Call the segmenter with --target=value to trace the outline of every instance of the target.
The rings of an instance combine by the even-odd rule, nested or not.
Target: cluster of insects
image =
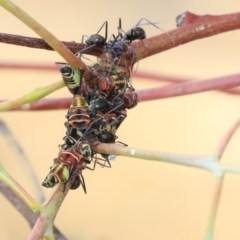
[[[69,90],[73,95],[72,102],[66,116],[67,120],[65,123],[66,129],[66,133],[63,144],[59,145],[59,153],[42,185],[47,188],[55,186],[58,183],[66,183],[71,180],[71,189],[77,189],[81,184],[86,194],[86,188],[82,172],[83,169],[89,169],[94,170],[97,164],[103,167],[111,167],[110,160],[116,157],[114,155],[102,154],[99,158],[97,153],[91,150],[91,146],[94,142],[111,143],[115,143],[117,138],[116,131],[127,116],[127,110],[136,106],[138,102],[138,97],[131,83],[131,77],[133,66],[136,60],[135,52],[130,44],[132,41],[146,39],[145,31],[139,25],[142,20],[137,23],[135,27],[124,33],[121,27],[121,18],[119,23],[117,36],[112,35],[109,41],[107,38],[107,22],[105,22],[97,33],[90,36],[85,40],[86,47],[75,54],[80,58],[86,49],[97,47],[102,53],[95,63],[88,66],[91,73],[88,78],[83,78],[84,70],[80,69],[74,69],[70,65],[63,63],[58,63],[64,81]],[[105,37],[98,34],[105,25]]]

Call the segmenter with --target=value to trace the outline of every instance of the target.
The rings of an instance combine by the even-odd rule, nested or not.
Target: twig
[[[28,240],[38,240],[42,238],[43,238],[43,236],[47,237],[47,239],[54,239],[52,233],[53,233],[52,228],[54,220],[61,205],[65,197],[66,196],[71,185],[71,182],[68,182],[65,187],[63,184],[58,184],[57,188],[55,188],[52,194],[49,198],[45,203],[43,207],[39,217],[37,221],[28,238]]]
[[[0,182],[0,190],[1,192],[6,198],[21,214],[29,224],[31,228],[33,227],[37,219],[37,217],[35,213],[31,211],[25,203],[18,197],[16,195],[9,187],[7,187],[4,183]]]
[[[208,37],[225,32],[235,30],[240,28],[240,13],[235,13],[215,16],[211,15],[205,15],[201,16],[188,12],[186,12],[177,17],[177,24],[178,28],[163,34],[148,38],[142,41],[133,41],[132,45],[137,55],[137,59],[140,60],[153,55],[180,45],[199,39]]]
[[[178,96],[186,95],[196,93],[213,90],[219,89],[223,89],[236,87],[240,85],[240,74],[235,74],[233,75],[232,75],[221,77],[204,80],[198,81],[190,81],[182,83],[168,85],[163,87],[147,89],[138,91],[137,92],[140,101],[146,101]]]
[[[209,37],[215,35],[225,32],[235,30],[240,28],[240,13],[235,13],[224,15],[213,16],[209,15],[199,16],[189,12],[187,12],[180,15],[177,20],[177,24],[179,27],[171,31],[152,37],[146,39],[141,41],[133,41],[131,45],[134,49],[137,55],[137,59],[140,60],[150,56],[180,45],[182,45],[188,42],[203,38]],[[13,35],[2,33],[0,35],[0,42],[18,45],[27,47],[38,48],[49,50],[53,50],[44,40],[36,38],[30,38],[22,36]],[[68,42],[63,42],[65,47],[66,46],[74,53],[83,49],[87,45],[78,43]],[[99,48],[93,47],[86,51],[85,54],[89,54],[99,56],[102,52]]]
[[[42,39],[40,38],[36,38],[23,36],[17,35],[12,34],[0,33],[0,42],[3,43],[15,45],[19,46],[32,48],[39,49],[49,50],[53,51],[54,49],[47,43]],[[85,48],[87,44],[73,42],[61,41],[71,52],[75,53]],[[102,51],[98,51],[100,50],[96,48],[91,48],[83,52],[86,54],[89,54],[97,56],[101,56],[99,55],[102,54]]]
[[[17,156],[21,161],[22,166],[25,172],[29,177],[34,192],[38,202],[43,203],[45,198],[44,197],[42,189],[40,186],[39,181],[37,180],[35,172],[27,158],[22,148],[15,139],[11,132],[5,123],[0,119],[0,131],[8,143],[12,150],[14,150]]]
[[[206,91],[223,89],[232,88],[240,85],[240,73],[232,75],[210,79],[198,81],[189,81],[181,83],[176,84],[172,84],[162,87],[148,89],[136,91],[138,95],[139,101],[146,101],[155,100],[159,99],[192,94]],[[7,110],[11,109],[18,110],[44,110],[57,109],[68,108],[71,102],[71,98],[55,99],[46,99],[36,102],[25,105],[19,106],[27,102],[23,99],[19,98],[18,99],[5,102],[0,104],[0,110]],[[42,95],[38,96],[35,100],[52,92],[54,89],[50,91],[48,90],[49,86],[48,86]],[[34,100],[30,96],[34,93],[29,93],[29,95],[27,93],[28,102],[29,102]],[[61,87],[65,86],[63,82],[59,83]]]
[[[79,59],[61,42],[51,33],[35,20],[20,8],[12,2],[9,0],[0,0],[0,5],[15,16],[16,17],[30,28],[37,34],[44,39],[45,43],[46,42],[66,60],[69,64],[75,68],[81,68],[85,69],[86,65]]]
[[[223,172],[222,176],[217,177],[216,179],[216,183],[214,191],[214,194],[210,211],[208,218],[207,225],[205,233],[204,240],[213,240],[214,238],[213,236],[214,232],[214,228],[217,214],[220,200],[224,178],[225,174]]]
[[[33,211],[38,214],[39,214],[41,210],[41,206],[22,188],[6,171],[3,167],[1,163],[0,164],[0,181],[1,181],[7,185],[22,201]]]
[[[6,198],[21,214],[29,224],[29,225],[31,228],[35,225],[37,218],[36,214],[33,213],[22,200],[18,198],[14,192],[4,184],[5,183],[0,182],[0,191]],[[65,240],[67,239],[54,225],[54,234],[57,240]]]
[[[193,167],[201,168],[207,170],[211,172],[216,176],[222,175],[222,172],[229,172],[237,174],[240,174],[240,166],[234,166],[221,164],[215,161],[215,156],[191,155],[176,154],[160,152],[156,151],[151,151],[133,148],[123,146],[119,144],[113,144],[95,143],[92,145],[92,149],[97,152],[101,153],[118,155],[122,156],[126,156],[140,159],[154,161],[164,162],[182,165]]]
[[[68,109],[71,103],[72,99],[73,98],[44,98],[46,99],[41,99],[35,102],[33,102],[14,108],[8,110],[15,110],[28,111],[51,110]],[[0,100],[0,104],[2,102],[5,102],[5,100]]]
[[[233,135],[239,127],[240,125],[240,117],[227,132],[224,136],[220,143],[219,144],[216,150],[215,155],[217,160],[219,161],[221,159],[222,155],[223,154],[225,149],[226,149],[227,145],[231,139]]]
[[[42,98],[51,93],[65,86],[64,82],[62,80],[44,87],[38,88],[26,94],[21,97],[11,100],[4,102],[0,104],[0,111],[5,111],[14,108],[18,107],[27,103],[35,101]]]

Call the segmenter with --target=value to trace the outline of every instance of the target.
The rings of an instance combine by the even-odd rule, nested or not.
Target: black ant
[[[81,54],[85,51],[95,46],[100,47],[104,46],[105,45],[107,40],[108,23],[106,20],[96,34],[93,34],[88,37],[85,41],[87,47],[81,50],[75,54],[77,57],[81,57]],[[105,24],[105,37],[102,36],[98,34],[102,29],[104,26]],[[82,41],[83,43],[83,38]]]
[[[119,19],[119,23],[118,30],[119,34],[116,38],[114,35],[112,35],[114,39],[115,40],[107,42],[108,28],[108,23],[109,22],[105,21],[96,34],[93,34],[88,37],[85,41],[87,47],[80,51],[76,53],[76,55],[80,55],[83,52],[95,46],[99,47],[103,47],[106,46],[111,45],[109,47],[119,40],[118,38],[129,40],[130,42],[137,39],[141,39],[139,40],[146,38],[145,31],[140,27],[138,27],[142,20],[145,20],[157,27],[155,24],[143,18],[136,24],[134,28],[130,29],[127,33],[126,32],[123,38],[122,34],[123,30],[121,28],[121,18]],[[103,28],[105,25],[105,37],[102,36],[98,34]]]
[[[119,18],[119,24],[118,29],[119,35],[123,40],[127,40],[131,43],[133,41],[138,39],[139,40],[145,39],[146,37],[146,35],[144,29],[138,26],[143,19],[143,18],[132,28],[125,33],[122,29],[121,18]],[[122,33],[122,31],[124,33],[124,37]],[[151,22],[147,20],[149,23]]]
[[[108,23],[109,22],[105,21],[97,33],[92,35],[87,38],[85,42],[88,46],[88,47],[93,46],[103,46],[106,42],[107,37]],[[98,34],[104,26],[105,24],[105,37],[102,36]]]

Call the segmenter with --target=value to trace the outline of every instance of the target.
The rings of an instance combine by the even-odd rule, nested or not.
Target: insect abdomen
[[[43,186],[47,188],[54,187],[54,185],[58,183],[62,183],[66,182],[69,178],[69,173],[70,175],[68,168],[62,163],[55,163],[51,168],[50,172],[44,180],[42,184]]]

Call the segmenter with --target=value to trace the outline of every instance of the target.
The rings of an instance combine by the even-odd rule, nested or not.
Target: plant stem
[[[0,111],[5,111],[14,108],[18,107],[24,104],[38,100],[61,88],[65,87],[65,85],[63,81],[62,80],[57,82],[56,82],[47,86],[38,88],[26,94],[21,97],[11,100],[4,102],[0,104]],[[24,106],[23,107],[24,109]]]
[[[53,232],[53,226],[54,220],[61,205],[65,197],[66,196],[71,185],[71,182],[68,182],[64,188],[64,185],[62,184],[58,184],[56,188],[54,190],[52,194],[49,198],[45,203],[43,207],[39,217],[37,221],[28,238],[28,240],[37,240],[43,238],[45,235],[46,239],[54,239]]]
[[[4,183],[18,196],[30,209],[38,214],[40,213],[42,207],[21,187],[6,171],[0,163],[0,181],[2,181]]]
[[[232,88],[240,85],[240,74],[234,74],[232,75],[231,75],[209,79],[196,81],[190,81],[182,83],[168,85],[163,87],[147,89],[143,90],[137,91],[138,97],[139,95],[139,100],[144,101],[148,100],[153,100],[172,97],[179,96],[187,95],[207,91],[221,89]]]
[[[218,147],[217,148],[215,152],[215,155],[219,162],[220,158],[221,160],[222,155],[224,152],[227,146],[227,145],[231,139],[235,132],[236,132],[240,125],[240,117],[226,133],[223,138],[220,142]]]
[[[80,68],[84,69],[86,67],[84,63],[79,59],[61,42],[51,33],[35,20],[20,8],[11,1],[9,0],[0,0],[0,5],[15,16],[16,17],[30,28],[36,33],[40,36],[56,51],[72,66],[75,68]]]
[[[213,235],[214,233],[214,229],[216,218],[217,213],[219,205],[222,189],[224,178],[225,174],[223,174],[223,175],[216,178],[217,181],[216,184],[214,191],[214,195],[210,211],[208,218],[208,220],[205,234],[204,239],[205,240],[212,240],[214,239]]]
[[[4,122],[0,119],[0,132],[8,143],[12,151],[16,154],[18,161],[19,159],[23,169],[23,170],[28,177],[29,177],[33,190],[35,194],[34,194],[38,202],[40,203],[44,202],[44,195],[42,189],[36,176],[36,173],[28,160],[28,159],[25,154],[24,151],[20,145],[14,137],[10,130]]]

